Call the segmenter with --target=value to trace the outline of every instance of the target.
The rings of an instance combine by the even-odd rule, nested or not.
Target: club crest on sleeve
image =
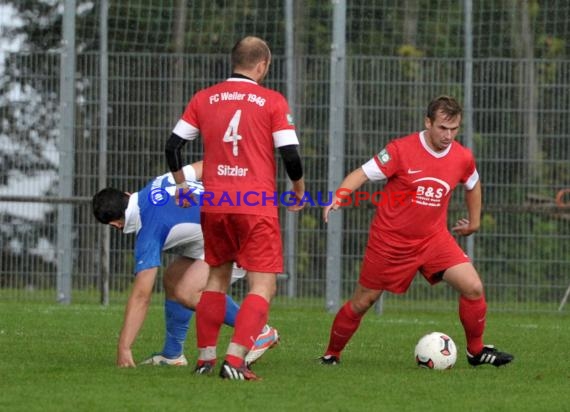
[[[386,149],[382,149],[378,154],[378,158],[381,164],[383,164],[383,165],[387,163],[391,160],[391,156],[389,154]]]
[[[288,124],[290,125],[294,125],[294,120],[292,115],[288,113],[286,116]]]

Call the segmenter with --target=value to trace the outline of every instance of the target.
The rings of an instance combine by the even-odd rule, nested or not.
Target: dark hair
[[[429,104],[427,109],[426,116],[433,122],[435,119],[438,111],[440,111],[444,114],[446,119],[454,118],[458,116],[462,116],[462,108],[455,98],[446,95],[442,95],[432,100]]]
[[[92,203],[92,210],[95,217],[100,223],[107,224],[114,220],[119,220],[125,217],[125,212],[128,206],[129,196],[122,191],[112,188],[103,189],[93,196]]]
[[[271,53],[269,47],[265,41],[260,38],[253,36],[248,36],[239,40],[232,49],[231,54],[231,59],[232,69],[252,69],[258,62],[271,60]]]

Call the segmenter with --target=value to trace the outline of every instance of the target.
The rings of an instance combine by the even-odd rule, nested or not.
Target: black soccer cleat
[[[215,360],[211,361],[208,361],[198,362],[194,370],[194,374],[199,375],[210,375],[213,373],[215,366]]]
[[[259,377],[244,364],[237,368],[231,365],[225,360],[221,368],[219,376],[223,379],[236,380],[261,380],[261,378]]]
[[[337,365],[340,363],[340,359],[336,356],[332,355],[325,355],[323,356],[318,358],[321,364],[326,365]]]
[[[482,351],[477,355],[472,355],[467,351],[467,359],[469,364],[473,366],[477,366],[487,364],[497,367],[505,365],[509,363],[514,359],[513,355],[503,352],[498,351],[494,346],[490,345],[485,345]]]

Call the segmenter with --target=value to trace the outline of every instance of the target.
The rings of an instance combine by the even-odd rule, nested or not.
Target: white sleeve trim
[[[279,147],[290,145],[299,145],[299,141],[297,136],[295,130],[291,129],[282,130],[273,132],[274,147],[278,148]]]
[[[188,140],[194,140],[199,134],[199,129],[190,124],[182,119],[180,119],[177,123],[172,132],[183,139]]]
[[[475,186],[479,180],[479,175],[477,170],[475,168],[475,170],[471,176],[467,179],[464,185],[465,189],[468,190],[472,190]]]
[[[372,181],[377,181],[384,180],[387,178],[386,177],[380,169],[377,164],[375,159],[373,158],[361,166],[365,174],[368,178],[368,179]]]
[[[123,233],[127,234],[132,233],[138,233],[142,226],[140,215],[140,209],[138,205],[138,192],[134,192],[129,198],[127,209],[125,211],[125,220],[123,229]]]

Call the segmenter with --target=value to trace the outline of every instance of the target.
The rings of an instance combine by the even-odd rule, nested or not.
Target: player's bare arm
[[[468,210],[468,218],[462,218],[458,220],[452,230],[456,233],[462,236],[467,236],[477,231],[480,226],[481,204],[481,186],[480,182],[477,182],[473,189],[466,191],[465,196],[466,205]]]
[[[195,180],[201,181],[200,180],[202,179],[203,169],[203,161],[200,160],[200,161],[192,163],[191,165],[193,168],[195,172]]]
[[[123,326],[120,335],[117,350],[117,356],[116,363],[118,367],[135,367],[136,365],[133,358],[131,349],[142,326],[150,303],[153,288],[157,272],[157,267],[140,271],[136,276],[131,293],[129,297],[125,311]]]
[[[333,195],[332,201],[330,205],[325,206],[323,209],[323,219],[325,223],[328,223],[328,219],[330,211],[335,211],[339,209],[341,205],[340,199],[337,195],[338,192],[342,190],[344,194],[348,194],[352,192],[360,187],[369,180],[361,167],[350,173],[343,181],[339,187]]]
[[[172,172],[172,174],[176,183],[176,187],[175,196],[176,204],[181,207],[186,208],[191,206],[191,202],[189,201],[188,196],[192,197],[192,193],[189,193],[191,189],[189,187],[185,179],[184,173],[183,173],[182,169]]]
[[[183,169],[172,172],[176,185],[176,190],[175,195],[176,203],[180,206],[185,208],[191,206],[191,202],[189,201],[189,197],[194,199],[194,195],[191,192],[188,196],[188,192],[191,190],[188,185],[184,174]],[[203,161],[199,161],[191,164],[195,172],[195,180],[201,180],[203,172]]]

